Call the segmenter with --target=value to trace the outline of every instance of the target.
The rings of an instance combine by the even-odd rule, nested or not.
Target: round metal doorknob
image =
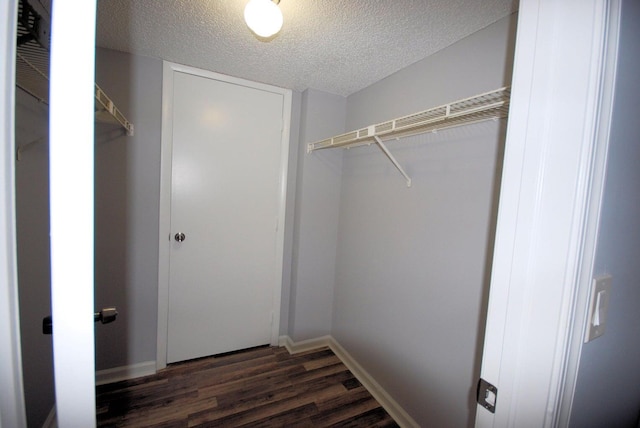
[[[179,242],[183,242],[186,238],[185,234],[183,233],[176,233],[175,238],[176,241]]]

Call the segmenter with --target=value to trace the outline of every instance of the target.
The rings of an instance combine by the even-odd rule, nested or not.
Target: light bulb
[[[244,18],[249,28],[256,34],[261,37],[267,38],[272,36],[281,30],[283,23],[283,15],[277,4],[270,0],[250,0],[247,4],[244,11]]]

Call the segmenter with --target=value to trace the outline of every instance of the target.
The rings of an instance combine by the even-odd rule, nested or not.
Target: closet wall
[[[103,49],[96,49],[96,80],[123,113],[135,126],[135,136],[126,136],[122,129],[96,123],[95,164],[95,308],[116,306],[120,313],[115,323],[96,326],[96,370],[100,370],[145,362],[155,362],[156,357],[159,199],[162,72],[162,64],[160,60]]]
[[[42,318],[51,314],[50,275],[49,209],[48,120],[48,107],[16,88],[16,146],[38,141],[26,148],[15,165],[16,181],[16,208],[20,325],[23,377],[28,426],[41,427],[54,405],[53,352],[51,336],[42,334]]]
[[[306,143],[326,138],[344,132],[347,98],[310,89],[303,92],[301,99],[300,142],[298,157],[298,177],[297,182],[292,269],[288,332],[282,332],[297,341],[320,337],[331,333],[338,225],[342,164],[342,152],[338,150],[327,150],[308,155],[306,151]]]
[[[312,244],[332,249],[334,238],[336,251],[331,333],[355,358],[422,426],[472,426],[475,413],[474,395],[480,362],[501,160],[505,134],[505,121],[496,121],[427,134],[389,143],[389,148],[414,180],[411,189],[375,145],[348,150],[325,150],[306,155],[326,173],[337,171],[318,185],[329,186],[328,178],[335,180],[341,167],[341,182],[330,186],[332,191],[340,190],[337,234],[330,228],[319,228]],[[516,19],[511,15],[457,43],[347,98],[345,130],[355,129],[510,84]],[[307,120],[335,129],[338,122],[331,122],[329,117],[307,115]],[[315,193],[303,193],[300,214],[303,225],[305,204],[317,203]],[[309,142],[338,132],[319,133],[315,138],[300,139]],[[305,231],[302,227],[299,238],[302,247]],[[330,224],[335,218],[330,211],[326,217]],[[327,204],[333,209],[335,200],[328,198]],[[334,109],[341,105],[341,100],[333,100]],[[301,166],[303,176],[307,174],[306,164]]]

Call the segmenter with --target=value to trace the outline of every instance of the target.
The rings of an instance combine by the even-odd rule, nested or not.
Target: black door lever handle
[[[118,314],[117,310],[114,306],[109,308],[103,308],[101,311],[94,313],[94,322],[100,321],[103,325],[115,321]],[[42,330],[43,334],[48,335],[52,335],[52,316],[50,315],[43,318],[42,325]]]
[[[111,323],[111,322],[115,321],[118,314],[116,307],[111,307],[107,308],[103,308],[101,311],[94,313],[94,323],[99,321],[103,324]]]

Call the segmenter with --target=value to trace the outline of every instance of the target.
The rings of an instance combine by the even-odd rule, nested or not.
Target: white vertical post
[[[62,427],[95,427],[95,378],[93,300],[93,254],[94,112],[95,26],[96,0],[57,0],[53,3],[50,78],[50,171],[51,263],[54,364],[58,425]]]

